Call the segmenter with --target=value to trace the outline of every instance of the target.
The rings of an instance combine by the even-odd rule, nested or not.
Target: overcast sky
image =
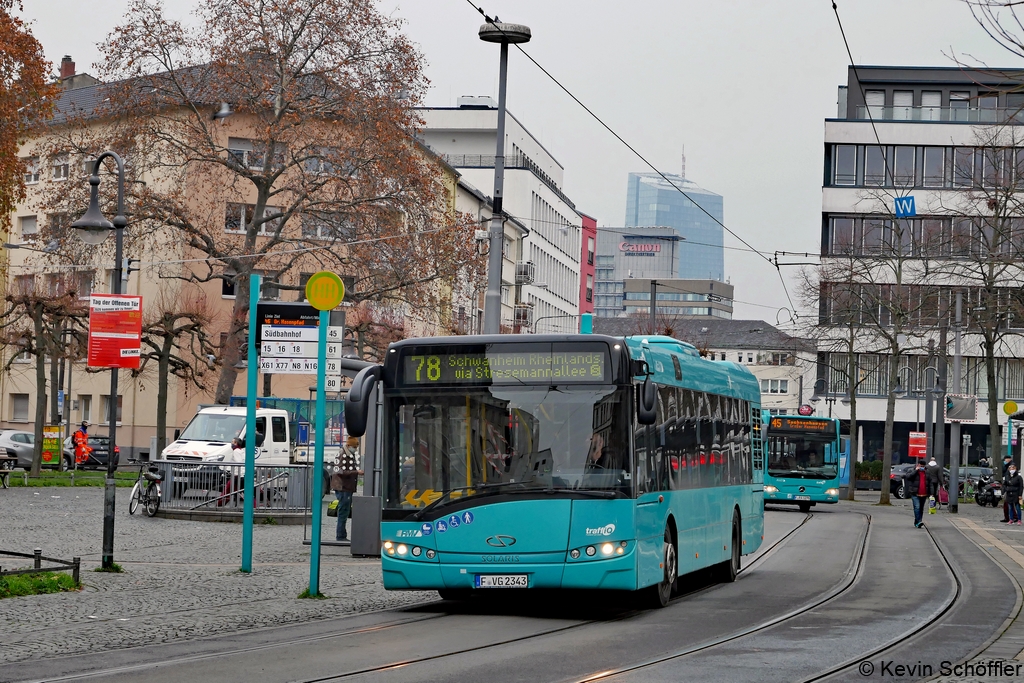
[[[846,82],[848,59],[829,0],[633,0],[486,0],[482,6],[492,16],[531,27],[534,38],[525,48],[542,65],[662,171],[679,173],[681,148],[685,143],[688,179],[724,196],[725,224],[761,251],[819,251],[824,118],[836,115],[837,85]],[[508,107],[565,167],[565,191],[581,211],[597,217],[601,226],[621,226],[624,220],[626,173],[649,170],[515,49],[510,57]],[[839,9],[855,60],[860,64],[950,66],[952,53],[996,66],[1021,67],[1020,61],[994,44],[975,23],[960,0],[839,0]],[[465,0],[380,0],[381,10],[407,20],[405,31],[423,52],[431,85],[427,105],[452,106],[459,95],[496,95],[498,50],[475,36],[482,19]],[[100,57],[96,46],[120,20],[128,0],[25,0],[25,14],[54,64],[69,53],[83,72]],[[774,268],[754,254],[728,249],[725,256],[726,275],[736,287],[736,318],[787,319],[789,306]],[[173,0],[171,15],[185,19],[197,0]],[[798,307],[794,268],[783,269]],[[726,246],[742,246],[727,234]]]

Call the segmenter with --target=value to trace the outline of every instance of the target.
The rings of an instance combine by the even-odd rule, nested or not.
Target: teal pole
[[[319,316],[318,339],[318,355],[315,427],[315,450],[313,474],[312,521],[309,596],[316,596],[320,594],[319,588],[320,568],[323,483],[324,448],[326,433],[325,377],[327,337],[330,311],[322,310]]]
[[[247,382],[244,490],[242,555],[241,572],[252,573],[252,547],[254,512],[254,479],[256,439],[256,412],[257,380],[259,365],[256,351],[257,317],[257,305],[260,296],[261,276],[257,274],[251,274],[249,288],[249,316],[247,354]]]
[[[1012,417],[1008,416],[1007,429],[1007,453],[1012,459],[1012,444],[1013,426],[1013,422]],[[995,463],[991,463],[995,472]]]

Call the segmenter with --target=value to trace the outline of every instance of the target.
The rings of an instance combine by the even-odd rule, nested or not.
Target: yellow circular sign
[[[1012,415],[1018,412],[1018,404],[1014,401],[1010,400],[1005,402],[1003,407],[1004,413],[1008,415]]]
[[[343,300],[345,291],[343,282],[337,274],[327,271],[320,271],[311,276],[306,285],[305,292],[307,301],[318,310],[330,310],[338,306]]]

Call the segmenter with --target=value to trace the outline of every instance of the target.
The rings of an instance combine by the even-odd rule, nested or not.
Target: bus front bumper
[[[384,587],[389,590],[475,589],[478,575],[527,575],[528,588],[549,589],[592,589],[637,590],[636,558],[632,551],[624,555],[605,559],[591,558],[558,562],[530,562],[497,564],[466,562],[437,562],[411,561],[385,556],[381,558]]]
[[[764,491],[764,503],[797,504],[809,502],[831,504],[838,503],[839,497],[839,491],[837,487],[824,490],[806,490],[802,492],[785,487],[781,489],[765,484]]]

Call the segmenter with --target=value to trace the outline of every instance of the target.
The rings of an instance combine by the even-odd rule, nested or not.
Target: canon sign
[[[636,254],[636,255],[643,254],[653,254],[661,251],[661,244],[647,244],[637,243],[621,242],[619,246],[620,251],[625,252],[629,255]]]

